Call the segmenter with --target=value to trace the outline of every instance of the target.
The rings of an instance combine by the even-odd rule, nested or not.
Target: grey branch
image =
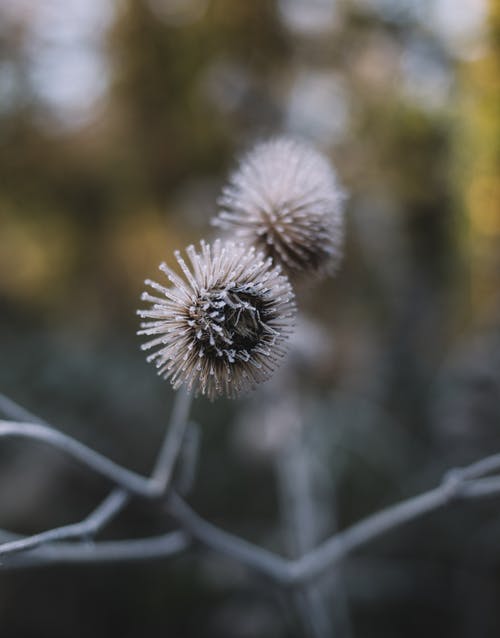
[[[94,535],[118,513],[124,506],[128,499],[127,493],[120,489],[112,491],[106,498],[87,518],[80,522],[56,528],[27,537],[21,538],[0,544],[0,556],[28,550],[44,544],[65,539],[90,537]]]
[[[30,412],[9,398],[2,394],[0,394],[0,412],[8,417],[17,421],[23,421],[42,424],[45,425],[49,425],[48,423],[36,415]]]
[[[250,568],[272,579],[282,583],[288,583],[290,579],[290,562],[280,556],[221,529],[205,520],[200,516],[176,493],[172,493],[167,502],[167,510],[175,519],[179,525],[183,529],[195,540],[218,553],[225,555],[236,560]]]
[[[0,420],[0,438],[23,438],[49,445],[65,453],[81,464],[110,482],[124,489],[133,495],[148,498],[159,496],[159,491],[154,489],[156,485],[153,481],[121,466],[99,453],[70,437],[48,426],[32,423],[19,423]]]
[[[178,457],[185,437],[186,431],[192,399],[192,394],[182,387],[177,393],[166,435],[155,465],[150,482],[150,488],[155,496],[156,492],[160,496],[165,495]]]
[[[191,539],[212,550],[225,555],[283,585],[295,586],[308,582],[330,569],[358,549],[386,534],[460,499],[475,499],[500,495],[500,476],[488,476],[500,470],[500,454],[488,457],[466,467],[449,471],[439,486],[382,510],[339,532],[298,559],[290,560],[229,533],[203,519],[172,489],[168,489],[170,478],[182,444],[189,411],[189,398],[180,396],[152,478],[144,477],[123,467],[88,447],[48,426],[39,423],[0,421],[0,437],[23,438],[54,446],[90,470],[97,473],[115,485],[115,489],[96,510],[81,522],[40,533],[30,537],[13,538],[13,534],[3,533],[10,540],[0,545],[0,553],[4,554],[3,567],[9,568],[33,566],[39,564],[91,562],[113,560],[136,560],[167,557],[186,548]],[[115,515],[132,495],[150,501],[153,506],[161,506],[178,524],[179,530],[157,537],[121,541],[62,543],[64,539],[90,537]],[[5,412],[5,402],[0,407]]]
[[[187,534],[179,530],[162,535],[143,539],[130,539],[118,541],[103,541],[88,543],[80,543],[60,542],[41,546],[34,550],[30,550],[9,556],[1,566],[2,570],[26,568],[57,564],[75,564],[142,561],[156,559],[163,559],[183,551],[190,545],[190,539]]]
[[[315,484],[312,465],[312,450],[304,434],[300,408],[290,395],[286,400],[293,406],[293,413],[296,420],[276,456],[275,468],[277,479],[279,500],[288,541],[288,551],[290,556],[294,558],[300,557],[316,546],[319,535],[318,525],[321,509],[315,493]],[[307,583],[292,592],[294,602],[301,619],[305,634],[313,638],[330,638],[334,633],[325,597],[326,592],[321,583]]]
[[[0,556],[29,550],[51,542],[79,538],[87,539],[94,536],[125,508],[134,492],[129,485],[122,485],[117,487],[82,521],[49,530],[23,538],[19,537],[0,545]],[[166,493],[183,440],[192,398],[191,394],[185,391],[177,393],[169,425],[150,480],[139,478],[141,482],[145,480],[146,492],[140,496],[155,497]],[[42,441],[49,442],[46,438],[47,434],[59,442],[56,447],[71,454],[83,452],[84,458],[91,463],[89,467],[93,470],[92,463],[98,464],[109,473],[123,477],[136,476],[121,468],[104,457],[56,431],[40,419],[6,397],[0,394],[0,409],[14,418],[27,419],[35,421],[32,425],[37,428]],[[118,550],[108,544],[94,555],[104,557],[107,550],[117,556]],[[171,543],[159,545],[171,553]],[[143,546],[135,541],[133,546],[136,551]],[[156,548],[158,544],[154,538],[151,542]],[[7,426],[4,435],[8,435],[9,430]],[[82,555],[88,558],[87,552]],[[126,546],[126,552],[131,550]],[[76,456],[83,462],[83,458]]]

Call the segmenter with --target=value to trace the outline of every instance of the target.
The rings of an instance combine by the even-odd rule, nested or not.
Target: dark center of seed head
[[[194,330],[197,339],[207,356],[221,356],[222,351],[234,351],[238,352],[251,350],[259,343],[265,330],[262,324],[263,301],[258,296],[239,291],[223,291],[207,295],[206,299],[200,299],[190,316],[194,319]]]

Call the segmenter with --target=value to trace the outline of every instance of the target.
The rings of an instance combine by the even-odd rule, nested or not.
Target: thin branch
[[[184,496],[190,492],[195,482],[198,462],[200,450],[201,434],[200,428],[198,424],[193,422],[189,422],[185,434],[179,460],[179,466],[175,481],[174,489],[180,494]]]
[[[193,394],[183,387],[176,394],[168,428],[153,471],[151,477],[151,485],[152,489],[157,491],[159,496],[165,495],[167,489],[185,436]]]
[[[455,474],[457,474],[459,480],[467,480],[476,479],[492,473],[500,471],[500,454],[495,454],[475,462],[464,468],[454,469],[449,471],[446,476],[446,479],[453,480]]]
[[[0,555],[25,549],[38,546],[43,543],[53,540],[61,540],[65,538],[85,537],[94,536],[124,509],[130,499],[128,492],[119,488],[114,488],[102,502],[97,506],[93,512],[80,523],[64,526],[28,537],[24,537],[25,545],[21,548],[19,542],[22,537],[16,537],[17,545],[12,545],[9,552],[7,542],[0,546]],[[0,412],[12,419],[31,422],[51,427],[46,421],[26,409],[4,395],[0,393]]]
[[[35,549],[7,557],[1,565],[2,570],[7,569],[15,569],[58,564],[78,564],[135,561],[166,558],[183,551],[190,545],[190,537],[180,529],[163,535],[141,539],[131,539],[120,541],[105,541],[86,543],[73,543],[61,542],[44,545]]]
[[[160,537],[176,539],[177,547],[186,547],[189,536],[207,547],[231,557],[284,585],[301,584],[332,568],[351,553],[386,533],[445,506],[455,500],[498,496],[500,492],[500,477],[482,477],[500,468],[500,455],[494,455],[464,468],[449,471],[441,485],[422,494],[382,510],[338,533],[299,559],[291,561],[224,531],[206,521],[192,510],[179,496],[172,492],[167,498],[167,510],[178,522],[184,532],[174,532],[177,536]],[[75,440],[47,426],[31,423],[16,423],[0,420],[0,436],[33,439],[54,446],[132,495],[148,499],[158,498],[164,493],[156,478],[149,479],[124,468]],[[170,540],[165,547],[160,540],[154,538],[95,545],[99,550],[91,552],[85,544],[52,543],[17,555],[7,561],[10,567],[28,560],[48,563],[108,560],[119,560],[128,556],[136,560],[170,550]],[[85,520],[91,529],[96,529],[118,505],[120,498],[108,500]],[[162,466],[163,476],[171,474],[171,457],[164,452]],[[80,531],[88,529],[84,522],[63,528],[64,533]],[[60,529],[41,533],[45,542],[63,534]]]
[[[6,421],[0,420],[0,438],[22,438],[42,442],[58,449],[89,469],[132,494],[146,498],[157,497],[156,484],[152,484],[151,480],[121,466],[111,460],[74,439],[48,426],[30,423]]]
[[[94,535],[115,516],[116,513],[120,511],[128,500],[128,494],[121,490],[114,490],[106,498],[90,515],[80,522],[63,526],[26,537],[22,537],[18,539],[0,544],[0,556],[26,551],[47,543],[65,539],[89,537]]]
[[[0,393],[0,413],[9,418],[16,421],[36,423],[49,426],[48,423],[38,416],[32,413],[8,397]]]
[[[171,493],[167,502],[167,511],[174,517],[176,521],[191,537],[210,549],[230,557],[276,581],[286,583],[290,580],[289,567],[289,561],[276,554],[229,533],[206,521],[187,505],[181,497],[175,493]]]
[[[0,555],[26,550],[36,547],[43,543],[68,538],[84,537],[94,535],[114,518],[125,506],[129,500],[128,493],[116,487],[98,506],[89,516],[79,523],[64,526],[23,538],[18,536],[11,542],[5,542],[0,545]],[[4,395],[0,393],[0,412],[12,419],[28,421],[50,427],[47,422]]]
[[[298,560],[291,561],[218,528],[198,515],[176,493],[171,493],[167,502],[167,509],[184,531],[184,544],[191,537],[206,547],[230,557],[274,580],[284,585],[293,586],[314,578],[331,568],[359,548],[387,532],[444,506],[458,498],[477,498],[476,482],[463,482],[455,472],[452,486],[448,480],[434,489],[370,516],[334,536]],[[34,564],[60,562],[85,562],[89,553],[83,546],[58,543],[41,547],[26,554]],[[130,559],[141,559],[134,551],[144,551],[145,558],[159,551],[156,539],[141,539],[141,545],[133,545]],[[107,560],[105,549],[87,559],[93,561]],[[500,495],[500,482],[496,481],[495,490],[489,488],[487,496]],[[14,567],[23,562],[13,562],[9,559],[5,566]],[[61,561],[57,558],[60,547],[62,552]],[[105,548],[109,545],[97,544]],[[123,549],[125,555],[130,550]],[[17,561],[23,554],[15,557]],[[480,496],[486,495],[482,490]]]
[[[500,491],[500,477],[490,477],[473,480],[463,485],[461,495],[464,498],[470,499],[481,498],[486,498],[492,496],[496,496]]]
[[[80,463],[133,495],[145,498],[159,498],[164,495],[181,445],[187,423],[188,415],[191,403],[191,394],[185,391],[180,391],[177,395],[179,400],[175,403],[171,423],[151,478],[147,478],[119,465],[111,460],[74,439],[45,424],[24,422],[16,422],[0,420],[0,438],[25,438],[42,442],[52,446],[67,454]]]
[[[453,475],[453,481],[447,480],[443,481],[440,486],[380,511],[336,534],[294,563],[292,567],[292,581],[301,582],[315,577],[329,569],[355,550],[388,532],[447,505],[454,500],[462,498],[474,498],[473,493],[469,491],[473,484],[466,484],[457,470]],[[500,494],[500,482],[498,482],[496,491],[490,490],[487,495],[491,496]]]
[[[28,550],[50,542],[66,539],[92,537],[115,517],[128,503],[130,499],[129,489],[115,488],[98,506],[90,515],[80,522],[63,526],[25,537],[21,537],[11,541],[0,544],[0,556]],[[175,401],[166,435],[150,480],[148,489],[152,496],[161,496],[167,489],[184,436],[192,398],[191,394],[184,390],[176,394]],[[4,413],[8,413],[14,417],[27,418],[37,421],[36,425],[42,424],[46,435],[49,430],[51,435],[60,434],[40,419],[6,397],[0,394],[0,408]],[[0,421],[0,436],[2,435]],[[95,455],[94,451],[86,449]]]
[[[190,508],[179,496],[172,494],[169,500],[169,509],[179,524],[200,542],[210,548],[230,556],[239,561],[284,585],[295,586],[315,578],[333,567],[356,550],[383,535],[405,524],[443,507],[456,500],[496,496],[500,495],[500,478],[469,480],[462,478],[461,470],[456,470],[451,474],[446,475],[454,478],[444,480],[441,485],[422,494],[387,508],[370,516],[342,531],[337,533],[316,548],[297,560],[290,561],[221,530],[204,520]],[[467,477],[469,468],[463,468],[463,476]]]
[[[275,458],[275,468],[277,476],[279,500],[285,525],[285,533],[287,537],[289,554],[294,558],[301,557],[316,545],[318,533],[318,517],[317,504],[314,498],[310,447],[305,439],[298,406],[294,405],[297,423],[291,424],[286,441],[280,448]],[[307,583],[292,592],[293,598],[304,628],[305,634],[314,638],[329,638],[332,634],[332,628],[325,602],[324,592],[318,583]]]

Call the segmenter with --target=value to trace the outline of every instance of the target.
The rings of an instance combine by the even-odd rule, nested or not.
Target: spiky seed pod
[[[237,239],[256,247],[282,266],[290,275],[309,274],[329,274],[334,271],[341,257],[343,234],[343,194],[337,183],[336,177],[330,164],[324,156],[306,144],[284,137],[280,137],[259,144],[244,157],[236,171],[232,174],[218,201],[221,210],[213,221],[214,225],[233,232]]]
[[[296,311],[294,294],[287,277],[281,273],[280,267],[274,265],[253,247],[217,240],[211,245],[202,240],[199,252],[192,245],[185,249],[191,265],[189,267],[178,251],[174,254],[185,278],[179,276],[164,264],[159,265],[173,286],[167,287],[150,280],[145,281],[159,296],[144,292],[141,299],[151,304],[150,309],[137,311],[145,319],[138,334],[153,337],[141,348],[154,351],[147,358],[156,364],[159,374],[170,380],[174,388],[183,385],[207,395],[211,399],[221,395],[233,397],[263,381],[272,374],[286,350],[285,345],[292,330]]]

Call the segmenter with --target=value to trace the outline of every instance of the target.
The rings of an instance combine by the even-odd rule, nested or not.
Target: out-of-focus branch
[[[178,393],[179,400],[174,408],[171,426],[168,431],[157,462],[151,478],[144,477],[119,465],[110,459],[68,436],[47,425],[36,423],[15,422],[0,420],[0,438],[24,438],[41,442],[56,448],[68,455],[81,464],[132,495],[151,499],[161,497],[164,493],[170,477],[182,440],[187,420],[190,402],[190,395],[186,392]]]
[[[192,538],[201,544],[213,550],[236,560],[253,570],[257,571],[273,580],[283,583],[288,583],[291,575],[289,571],[290,562],[278,555],[223,530],[202,518],[177,494],[173,492],[167,500],[167,510],[173,517],[181,528],[185,530]]]
[[[171,415],[169,425],[149,482],[153,497],[156,493],[160,496],[165,495],[170,483],[171,477],[185,437],[189,416],[192,399],[192,394],[182,387],[177,393]]]
[[[385,534],[395,530],[408,523],[458,500],[497,496],[500,495],[500,477],[480,478],[480,472],[491,470],[490,456],[479,463],[449,472],[439,486],[424,493],[382,510],[339,532],[297,560],[288,560],[223,531],[207,522],[198,515],[177,495],[172,494],[169,504],[169,509],[179,524],[197,540],[211,549],[232,557],[239,561],[284,585],[294,586],[313,579],[332,568],[356,550]]]
[[[80,522],[59,527],[26,537],[22,537],[11,541],[0,544],[0,556],[17,552],[26,551],[44,544],[65,539],[90,537],[94,535],[108,523],[124,506],[129,498],[126,492],[121,490],[115,490],[108,495],[90,515]]]
[[[32,413],[21,406],[8,397],[0,393],[0,413],[9,418],[18,421],[22,421],[41,424],[44,425],[50,425],[38,416]]]
[[[41,546],[34,550],[30,550],[9,556],[1,564],[1,570],[28,568],[57,564],[80,564],[116,562],[141,561],[155,559],[163,559],[184,551],[190,544],[190,537],[180,529],[158,536],[146,538],[112,541],[102,541],[87,543],[58,542]]]
[[[291,569],[291,581],[307,580],[317,576],[359,548],[385,534],[394,530],[403,525],[441,508],[456,500],[500,495],[500,477],[493,479],[469,479],[471,466],[461,469],[456,469],[446,475],[443,481],[439,486],[424,493],[384,509],[370,516],[336,534],[294,563]],[[487,489],[478,489],[484,481],[491,481]],[[485,465],[488,459],[484,459]]]
[[[446,479],[440,486],[421,495],[390,507],[367,518],[337,534],[298,560],[289,561],[277,555],[218,528],[205,520],[195,512],[175,493],[170,494],[166,508],[184,531],[184,548],[187,544],[187,536],[203,545],[236,560],[272,579],[285,585],[295,585],[315,577],[329,569],[357,549],[382,535],[424,515],[440,508],[454,500],[462,498],[479,498],[474,483],[459,478],[459,469],[453,472],[453,483]],[[50,546],[50,552],[46,554],[47,546],[28,553],[34,563],[50,563],[60,547],[65,550],[63,562],[77,562],[81,562],[81,551],[67,552],[68,545],[59,543]],[[159,557],[163,555],[157,538],[133,541],[134,552],[139,547],[144,549],[144,558],[148,558],[152,552]],[[91,560],[106,560],[103,548],[94,559],[90,558],[91,549],[87,548],[85,555]],[[496,492],[489,490],[487,496],[500,495],[500,481],[496,480]],[[11,567],[22,563],[13,563],[9,560],[6,565]],[[141,558],[131,551],[134,560]],[[469,468],[463,468],[466,476]],[[167,555],[171,554],[169,544]],[[107,544],[98,544],[104,548]]]
[[[190,492],[195,482],[200,450],[201,431],[199,425],[193,422],[189,422],[185,434],[178,462],[178,470],[176,474],[174,488],[179,494],[184,495]]]
[[[311,450],[304,436],[299,406],[292,403],[293,399],[288,395],[287,400],[293,405],[296,422],[291,424],[286,439],[276,454],[275,467],[277,478],[279,499],[285,526],[284,530],[288,541],[288,554],[294,558],[300,557],[315,547],[318,539],[318,523],[320,512],[314,493],[314,483],[312,475]],[[328,638],[334,634],[324,590],[319,583],[308,583],[294,589],[292,595],[306,634],[312,638]]]
[[[440,485],[428,491],[382,510],[337,533],[321,544],[296,560],[289,560],[227,532],[203,519],[176,493],[166,489],[180,447],[189,407],[188,399],[184,398],[184,402],[174,414],[170,444],[175,452],[162,450],[153,477],[146,478],[119,465],[68,436],[42,424],[0,421],[0,436],[35,440],[57,448],[116,485],[119,494],[112,493],[93,513],[82,522],[43,532],[32,537],[11,538],[0,547],[0,553],[4,554],[4,566],[11,567],[62,562],[88,562],[168,556],[187,547],[190,539],[234,559],[283,585],[294,586],[314,579],[334,566],[358,549],[381,536],[458,500],[500,496],[500,476],[485,476],[500,470],[500,454],[488,457],[466,467],[448,471]],[[135,496],[151,501],[152,506],[162,506],[181,529],[161,537],[102,543],[61,543],[62,539],[91,536],[121,508],[124,499]]]
[[[80,464],[114,484],[122,488],[133,495],[149,498],[158,497],[160,492],[156,488],[156,483],[151,480],[121,466],[106,457],[74,439],[48,426],[31,423],[4,421],[0,419],[0,438],[18,438],[41,442],[57,449],[71,457]]]
[[[22,537],[0,544],[0,556],[29,550],[51,542],[78,538],[87,539],[94,536],[124,509],[134,492],[128,485],[115,488],[83,521],[59,527],[26,537]],[[183,390],[177,394],[167,431],[151,477],[146,483],[150,497],[160,496],[166,493],[184,437],[192,398],[191,394]],[[107,459],[56,431],[43,421],[6,397],[0,394],[0,411],[10,414],[14,418],[29,419],[35,422],[33,426],[43,429],[42,441],[49,442],[44,436],[52,437],[62,442],[58,448],[70,453],[77,451],[81,454],[83,447],[84,457],[78,457],[85,465],[85,459],[90,459],[107,462]],[[122,475],[122,468],[112,463],[114,473],[118,469]],[[0,422],[0,437],[2,434],[2,422]],[[139,495],[148,497],[148,492]],[[126,470],[126,475],[131,474]]]
[[[0,546],[0,555],[29,549],[51,541],[75,538],[87,538],[95,535],[123,510],[130,499],[128,492],[119,488],[114,488],[104,500],[81,522],[60,527],[24,538],[21,544],[21,537],[16,537],[11,543],[7,542]],[[48,423],[4,395],[0,394],[0,412],[12,419],[27,421],[51,427]]]

